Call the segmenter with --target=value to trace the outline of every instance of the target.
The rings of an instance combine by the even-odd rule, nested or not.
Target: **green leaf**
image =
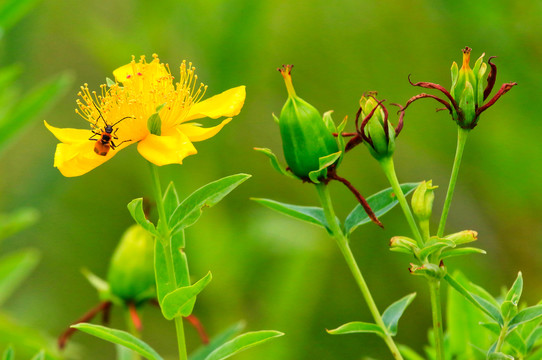
[[[390,335],[395,336],[397,333],[398,322],[406,308],[407,308],[416,296],[416,293],[412,293],[408,295],[391,304],[384,312],[382,315],[382,319],[384,322]]]
[[[189,356],[189,360],[204,360],[207,356],[234,336],[241,332],[244,329],[245,325],[243,321],[240,321],[225,330],[218,335],[212,338],[210,342],[205,346],[203,346],[198,349]]]
[[[44,360],[46,359],[45,355],[45,351],[43,350],[39,350],[41,351],[37,353],[31,360]]]
[[[506,296],[504,301],[509,301],[513,304],[517,306],[522,293],[523,285],[523,280],[521,270],[518,274],[516,279],[514,283],[508,292]]]
[[[339,152],[333,153],[323,157],[319,157],[319,169],[315,170],[309,172],[309,177],[311,181],[317,184],[319,183],[319,177],[325,177],[327,173],[327,168],[335,163],[340,157],[342,153],[340,150]]]
[[[112,343],[124,346],[138,353],[149,360],[163,360],[161,356],[145,342],[126,332],[119,330],[108,328],[103,326],[86,323],[80,323],[72,326],[71,327],[79,330]]]
[[[477,307],[473,305],[460,293],[449,285],[447,292],[447,303],[446,312],[447,324],[446,335],[449,341],[449,353],[453,355],[460,355],[463,357],[457,358],[462,360],[479,359],[476,352],[476,347],[480,348],[487,349],[491,346],[490,338],[485,330],[480,328],[479,322],[487,321],[487,315],[479,311]],[[465,287],[469,284],[468,280],[460,271],[455,271],[453,276],[456,281]]]
[[[398,204],[397,198],[390,187],[377,193],[366,199],[369,205],[377,217],[379,217],[385,214]],[[364,224],[372,222],[371,220],[359,203],[346,218],[344,226],[346,234],[351,234],[355,229]],[[406,197],[410,193],[417,187],[419,183],[407,183],[401,185],[401,188]]]
[[[66,74],[62,74],[47,82],[42,84],[24,97],[7,116],[7,122],[0,124],[0,151],[4,149],[8,142],[12,140],[14,136],[30,123],[35,120],[38,115],[52,105],[54,100],[58,99],[62,95],[72,82],[72,77]]]
[[[314,207],[294,205],[283,203],[268,199],[258,198],[252,198],[250,199],[273,210],[291,217],[317,225],[322,227],[330,231],[323,209],[319,207]]]
[[[12,347],[10,346],[4,351],[2,359],[5,360],[14,360],[15,358],[14,351]]]
[[[152,234],[159,235],[153,223],[148,220],[145,215],[143,208],[143,198],[138,198],[131,201],[127,206],[130,213],[133,219],[146,230]]]
[[[167,219],[168,223],[170,219],[170,218],[174,211],[178,206],[180,204],[178,195],[175,186],[173,182],[170,182],[164,194],[163,199],[164,206]]]
[[[167,320],[171,320],[177,316],[180,316],[182,308],[186,305],[202,291],[212,279],[211,271],[206,276],[193,285],[179,288],[167,294],[163,299],[161,305],[163,315]],[[191,314],[181,314],[187,316]]]
[[[240,335],[224,344],[215,350],[204,359],[207,360],[220,360],[228,358],[239,352],[247,349],[251,347],[265,342],[271,339],[285,335],[281,332],[272,330],[261,330],[263,331],[250,332]]]
[[[160,136],[161,134],[161,123],[162,125],[161,119],[158,112],[156,112],[151,115],[150,116],[147,121],[147,127],[150,133],[154,135]]]
[[[8,214],[0,214],[0,241],[14,234],[19,232],[35,223],[39,217],[39,212],[32,208],[23,208],[15,211],[15,212]]]
[[[116,360],[133,360],[134,358],[134,353],[129,349],[121,345],[117,344],[115,344],[116,352]]]
[[[39,257],[38,253],[33,249],[26,249],[8,254],[0,259],[0,304],[2,304],[15,290],[26,278],[38,263]]]
[[[108,282],[99,277],[84,267],[81,271],[86,278],[89,282],[98,292],[101,300],[110,300],[111,296],[110,286]]]
[[[437,239],[434,241],[430,240],[420,251],[418,255],[418,256],[422,261],[432,254],[446,248],[453,248],[456,246],[454,242],[449,240],[443,239]]]
[[[114,86],[116,83],[115,81],[108,77],[106,77],[106,83],[108,87]]]
[[[447,273],[444,278],[451,286],[465,297],[469,301],[500,324],[503,324],[503,320],[501,316],[498,308],[493,305],[493,304],[477,295],[473,294],[466,289],[460,284],[456,281]]]
[[[247,174],[235,174],[210,183],[198,189],[183,201],[177,208],[172,215],[169,222],[169,226],[173,234],[194,224],[200,217],[204,208],[211,207],[216,204],[237,187],[251,176]]]
[[[177,288],[176,284],[172,283],[169,279],[169,275],[167,269],[166,254],[166,250],[163,245],[161,241],[159,239],[155,240],[154,263],[157,297],[160,304],[162,304],[163,298],[169,293],[173,291]]]
[[[528,335],[526,342],[527,347],[530,351],[535,344],[542,336],[542,327],[539,327],[535,329]]]
[[[517,351],[525,355],[527,351],[527,347],[525,342],[522,338],[517,331],[512,331],[506,335],[505,340],[510,345]],[[501,328],[498,324],[494,323],[480,323],[480,325],[489,330],[496,335],[500,335]]]
[[[508,325],[509,329],[512,329],[521,324],[535,320],[536,320],[542,316],[542,305],[534,305],[536,306],[529,307],[522,310],[510,321]]]
[[[327,128],[330,133],[335,133],[337,132],[337,128],[332,118],[332,116],[333,110],[329,110],[323,114],[323,121]]]
[[[467,255],[474,254],[486,254],[486,251],[482,249],[471,247],[467,247],[463,248],[460,248],[448,249],[443,252],[440,257],[440,259],[450,258],[451,257]]]
[[[272,167],[281,174],[294,179],[299,180],[301,180],[296,176],[290,171],[286,170],[286,168],[281,164],[276,156],[270,149],[266,148],[254,148],[254,150],[263,154],[267,156],[270,160]],[[277,122],[278,124],[278,119]]]
[[[383,337],[385,336],[385,332],[380,326],[376,324],[356,321],[356,322],[347,323],[335,329],[329,330],[325,330],[330,334],[337,335],[357,333],[373,333]]]

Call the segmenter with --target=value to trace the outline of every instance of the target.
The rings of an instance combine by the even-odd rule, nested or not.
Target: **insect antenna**
[[[96,121],[95,127],[99,127],[98,124],[98,119],[101,117],[105,125],[107,126],[107,124],[104,117],[103,116],[101,112],[97,106],[96,103],[93,102],[94,107],[95,107],[99,114],[100,115]]]
[[[131,116],[126,116],[128,117],[125,117],[121,119],[115,123],[110,126],[113,127],[122,121],[126,119],[131,118],[133,119],[135,117]]]

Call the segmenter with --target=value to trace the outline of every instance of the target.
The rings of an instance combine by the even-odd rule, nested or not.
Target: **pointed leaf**
[[[17,233],[33,224],[38,220],[39,216],[39,212],[32,208],[23,208],[15,211],[15,212],[7,214],[0,214],[0,240],[2,240],[16,233]]]
[[[13,140],[15,135],[34,120],[43,111],[51,106],[55,100],[59,98],[68,88],[72,81],[72,77],[67,74],[62,74],[53,79],[41,84],[24,97],[17,105],[7,116],[8,121],[0,125],[0,151],[11,141]]]
[[[340,157],[342,153],[341,151],[334,153],[319,158],[319,169],[315,170],[309,172],[309,177],[311,181],[317,184],[320,182],[318,179],[327,175],[327,168],[335,163]]]
[[[46,351],[42,350],[36,354],[31,360],[45,360],[46,358],[45,352]]]
[[[83,268],[81,271],[86,278],[89,282],[98,292],[101,300],[108,300],[110,297],[110,287],[109,283],[96,275],[87,269]]]
[[[210,342],[206,345],[201,347],[189,356],[189,360],[204,360],[207,356],[234,336],[241,332],[244,329],[245,325],[243,321],[240,321],[225,330],[218,335],[212,338]]]
[[[514,283],[508,292],[505,298],[505,301],[509,301],[513,303],[511,304],[517,305],[521,296],[523,287],[523,280],[521,270],[518,274],[516,279]]]
[[[510,321],[508,325],[510,330],[521,324],[535,320],[542,317],[542,305],[534,305],[536,306],[529,307],[522,310]]]
[[[252,198],[250,199],[273,210],[291,217],[299,219],[325,228],[329,230],[328,224],[324,213],[323,209],[319,207],[315,207],[294,205],[283,203],[268,199],[256,198]]]
[[[452,257],[459,256],[474,254],[486,254],[486,251],[482,249],[471,247],[467,247],[463,248],[460,248],[448,249],[443,252],[440,257],[440,259],[444,259]]]
[[[173,291],[177,288],[176,284],[175,284],[169,280],[169,275],[167,269],[166,256],[166,250],[159,239],[155,240],[154,263],[157,297],[160,304],[162,304],[164,297],[169,293]]]
[[[493,352],[488,355],[488,360],[514,360],[514,357],[500,352]]]
[[[14,351],[12,347],[10,346],[4,351],[3,355],[2,360],[14,360],[15,358]]]
[[[270,149],[266,148],[254,148],[254,150],[263,154],[267,156],[270,160],[272,167],[278,172],[288,177],[298,180],[301,180],[296,176],[292,173],[293,172],[287,170],[280,162],[276,156]],[[277,122],[278,124],[278,119]]]
[[[438,239],[437,241],[430,243],[428,242],[420,251],[418,255],[420,259],[424,260],[425,259],[430,255],[436,252],[447,248],[451,248],[455,247],[455,243],[452,241],[444,239]]]
[[[503,324],[503,320],[500,314],[499,309],[490,302],[484,299],[477,295],[473,294],[466,289],[448,274],[443,277],[451,286],[465,297],[469,301],[500,324]]]
[[[329,330],[325,330],[330,334],[337,335],[357,333],[373,333],[383,337],[385,334],[384,330],[378,325],[376,324],[356,321],[356,322],[347,323],[335,329]]]
[[[200,188],[193,193],[180,204],[171,216],[169,223],[170,228],[173,234],[194,224],[201,215],[204,208],[211,207],[216,204],[237,187],[251,176],[247,174],[235,174],[210,183]]]
[[[393,192],[392,188],[388,188],[377,193],[366,199],[369,205],[377,217],[379,217],[385,214],[398,204],[397,196]],[[364,224],[372,222],[371,220],[359,203],[346,218],[344,226],[346,234],[350,234],[358,227]],[[419,183],[407,183],[401,185],[401,188],[406,197],[410,193],[417,187]]]
[[[384,312],[382,315],[382,319],[386,326],[390,335],[395,336],[397,333],[398,322],[406,308],[408,307],[415,297],[417,293],[412,293],[408,295],[391,304]]]
[[[143,198],[138,198],[131,201],[127,206],[130,213],[133,219],[146,230],[152,234],[159,235],[153,223],[148,220],[145,215],[143,208]]]
[[[165,211],[168,222],[169,222],[170,218],[174,211],[178,206],[180,204],[177,192],[175,186],[173,182],[170,182],[164,194],[163,199]]]
[[[323,114],[323,121],[327,128],[330,133],[337,133],[337,128],[332,118],[332,116],[333,110],[329,110]]]
[[[163,358],[153,349],[146,343],[132,335],[126,332],[120,330],[108,328],[103,326],[86,323],[81,323],[70,326],[84,332],[112,343],[124,346],[138,353],[147,359],[152,360],[163,360]]]
[[[25,249],[8,254],[0,259],[0,304],[4,302],[26,278],[38,263],[39,257],[38,253],[33,249]]]
[[[526,343],[528,349],[532,349],[532,348],[542,336],[542,327],[538,327],[531,332],[527,338]]]
[[[284,333],[272,330],[261,330],[263,331],[249,332],[238,336],[232,340],[227,342],[218,348],[206,357],[205,360],[220,360],[228,358],[239,352],[277,337],[283,336]]]
[[[167,320],[171,320],[176,317],[181,315],[181,311],[183,307],[199,294],[208,284],[213,279],[210,271],[206,276],[193,285],[179,288],[167,294],[163,299],[161,305],[163,315]],[[187,316],[191,314],[182,314],[182,315]]]

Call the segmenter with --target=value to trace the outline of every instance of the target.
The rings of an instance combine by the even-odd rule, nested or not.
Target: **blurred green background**
[[[277,329],[288,335],[239,355],[235,359],[361,359],[363,355],[384,359],[390,358],[382,341],[374,336],[330,336],[323,331],[352,320],[370,320],[370,316],[350,274],[333,242],[318,228],[286,218],[248,200],[252,196],[305,205],[317,205],[315,189],[279,175],[253,147],[268,147],[281,154],[278,126],[272,121],[271,112],[279,113],[287,94],[276,68],[284,63],[295,63],[294,77],[297,93],[323,112],[333,108],[336,122],[347,115],[353,120],[361,92],[375,90],[388,101],[403,103],[421,90],[407,84],[408,73],[417,81],[431,81],[450,87],[449,71],[452,61],[461,62],[461,47],[473,47],[472,57],[497,55],[497,86],[513,80],[520,84],[484,114],[469,140],[448,224],[449,232],[465,229],[479,230],[479,246],[489,254],[448,261],[449,269],[461,268],[470,278],[496,294],[522,270],[526,284],[525,299],[532,304],[542,297],[541,170],[540,117],[542,38],[542,1],[450,1],[428,0],[398,1],[295,1],[213,0],[192,2],[164,0],[158,2],[121,0],[92,2],[57,0],[40,2],[22,20],[2,36],[0,65],[19,64],[25,69],[18,85],[25,89],[66,70],[76,78],[67,94],[1,153],[0,210],[9,211],[25,205],[37,208],[43,216],[36,225],[4,243],[3,252],[30,245],[43,253],[39,267],[3,308],[21,321],[55,337],[99,299],[79,271],[84,266],[105,277],[110,255],[122,233],[132,222],[125,205],[133,198],[152,195],[147,165],[133,146],[83,177],[65,179],[52,165],[56,140],[43,126],[42,119],[58,127],[83,127],[87,125],[74,113],[76,94],[83,82],[95,89],[133,56],[157,54],[175,70],[184,58],[195,63],[200,79],[209,86],[208,96],[239,85],[247,85],[247,99],[243,111],[214,139],[196,144],[199,154],[187,158],[182,166],[161,167],[162,179],[174,179],[182,197],[208,182],[240,171],[254,176],[187,231],[187,251],[193,276],[199,278],[211,269],[214,280],[198,299],[195,313],[213,335],[240,319],[246,319],[248,330]],[[380,308],[415,290],[419,295],[401,320],[397,340],[421,351],[427,340],[426,331],[430,325],[429,301],[424,281],[407,273],[409,257],[388,251],[389,237],[410,233],[398,207],[384,218],[385,230],[369,224],[354,233],[352,246]],[[456,128],[446,112],[434,113],[438,103],[422,99],[407,112],[395,159],[401,182],[432,179],[439,187],[436,207],[442,204],[455,148]],[[340,171],[367,196],[388,186],[377,164],[362,146],[345,159]],[[158,309],[147,307],[144,316],[144,339],[171,359],[175,353],[173,324],[162,319]],[[74,336],[78,359],[113,359],[113,346],[81,333]],[[332,184],[338,215],[344,217],[357,202],[340,184]],[[197,348],[199,341],[195,330],[188,328],[189,349]],[[113,311],[113,326],[123,327],[122,314]]]

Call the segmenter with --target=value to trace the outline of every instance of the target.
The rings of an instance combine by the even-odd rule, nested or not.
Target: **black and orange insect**
[[[123,118],[111,125],[107,124],[105,119],[96,105],[94,106],[100,115],[94,124],[93,135],[88,139],[92,141],[96,141],[94,148],[95,153],[101,156],[106,156],[110,149],[116,150],[114,149],[125,142],[132,141],[130,140],[124,140],[118,144],[113,143],[113,139],[118,141],[118,137],[116,135],[118,128],[114,128],[117,124],[124,120],[128,118],[134,118],[129,116]],[[98,126],[98,120],[101,118],[105,125],[103,129]],[[94,138],[95,136],[99,136],[99,139]]]

